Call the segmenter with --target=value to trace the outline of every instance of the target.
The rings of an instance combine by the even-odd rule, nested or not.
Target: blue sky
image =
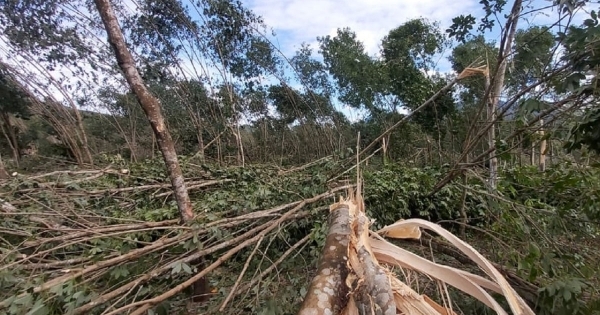
[[[362,41],[371,56],[378,56],[381,39],[392,29],[411,19],[422,17],[439,22],[443,31],[451,24],[452,18],[462,14],[471,14],[480,19],[483,13],[479,0],[464,0],[456,2],[433,0],[242,0],[245,6],[263,18],[266,25],[274,30],[277,36],[270,39],[283,53],[286,57],[292,57],[302,43],[308,43],[316,50],[318,46],[316,38],[320,36],[335,35],[338,28],[349,27],[357,34],[358,39]],[[521,28],[526,28],[528,24],[547,25],[557,20],[557,12],[546,10],[529,16],[518,23]],[[61,68],[50,72],[60,81],[64,79],[64,84],[71,83],[78,78],[72,76],[69,71],[63,72]],[[524,0],[525,11],[531,10],[528,6],[539,8],[552,4],[550,0]],[[440,56],[436,71],[450,72],[450,64],[446,58],[450,50]],[[337,107],[353,121],[361,116],[360,112],[352,110],[336,102]],[[30,65],[20,65],[16,57],[12,62],[25,70],[38,74],[43,82],[45,74],[39,73]],[[192,62],[198,68],[203,60],[183,60],[182,68],[191,69]],[[59,101],[64,100],[64,96],[51,86],[45,89]],[[486,34],[489,40],[498,40],[500,35],[498,27],[494,31]],[[573,21],[578,24],[589,14],[581,10]],[[124,0],[133,11],[137,7],[134,0]],[[210,75],[220,75],[209,68]],[[511,7],[513,1],[508,1],[507,10]],[[10,60],[9,56],[0,56],[4,60]],[[75,95],[81,91],[69,91]],[[288,84],[297,85],[293,81]],[[0,55],[7,52],[3,50]]]
[[[464,14],[471,14],[479,20],[483,15],[482,7],[478,0],[447,1],[431,0],[286,0],[242,0],[246,7],[263,17],[265,24],[274,30],[277,36],[271,39],[287,57],[292,57],[302,42],[309,43],[316,52],[318,47],[316,38],[320,36],[335,35],[337,28],[350,27],[357,35],[358,39],[362,41],[368,53],[373,56],[378,56],[381,39],[392,29],[411,19],[423,17],[440,23],[441,30],[445,30],[451,23],[452,18]],[[519,21],[519,28],[525,28],[531,25],[549,25],[557,20],[558,14],[555,8],[536,12]],[[535,8],[545,8],[553,3],[549,0],[524,0],[524,12],[528,12]],[[451,72],[450,64],[447,58],[451,50],[447,49],[439,58],[436,70],[440,72]],[[360,116],[359,112],[337,104],[339,109],[353,120]],[[500,28],[496,26],[494,30],[485,34],[488,40],[500,41]],[[587,11],[593,8],[587,8],[576,14],[574,21],[577,25],[588,15]],[[513,2],[507,0],[506,13],[511,9]],[[505,22],[501,15],[501,25]]]
[[[452,18],[462,14],[471,14],[480,19],[484,13],[478,0],[446,1],[430,0],[281,0],[243,0],[243,3],[257,14],[263,17],[266,24],[274,29],[277,34],[276,40],[281,50],[290,57],[303,41],[316,47],[316,36],[335,35],[337,28],[350,27],[364,44],[369,54],[376,55],[379,50],[378,46],[382,38],[392,29],[411,19],[422,17],[439,22],[442,30],[446,29],[451,23]],[[529,24],[542,24],[546,25],[556,20],[557,12],[550,10],[545,10],[534,15],[530,15],[527,20],[520,20],[520,26],[525,27]],[[523,1],[526,6],[525,11],[530,11],[527,6],[538,8],[550,5],[552,1],[546,0]],[[500,35],[498,27],[494,31],[486,34],[489,39],[498,40]],[[439,65],[441,71],[447,70],[449,65],[445,62]],[[507,1],[506,10],[510,10],[513,1]]]

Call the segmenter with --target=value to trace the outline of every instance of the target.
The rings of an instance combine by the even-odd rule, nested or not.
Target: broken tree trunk
[[[445,298],[443,307],[428,296],[417,292],[396,277],[386,265],[412,270],[456,288],[482,302],[500,315],[508,314],[487,291],[503,294],[513,314],[526,315],[534,315],[533,311],[509,284],[499,271],[487,260],[466,243],[438,225],[419,219],[401,220],[376,232],[369,231],[370,219],[366,216],[362,199],[359,191],[356,198],[350,191],[350,197],[330,206],[329,229],[316,275],[311,283],[298,314],[302,315],[335,314],[366,314],[388,315],[401,314],[439,315],[454,315],[451,302]],[[384,240],[383,236],[394,238],[411,239],[420,239],[422,234],[420,229],[432,230],[455,246],[487,274],[487,278],[425,259]],[[447,297],[449,292],[445,289],[440,294]]]
[[[337,314],[346,306],[348,289],[345,283],[348,272],[347,262],[348,258],[348,245],[350,241],[350,224],[349,209],[348,205],[342,204],[335,204],[330,207],[330,212],[328,220],[329,231],[325,243],[323,252],[318,267],[317,274],[313,279],[310,285],[298,315]]]
[[[541,137],[540,146],[539,167],[540,172],[544,172],[546,168],[546,145],[547,147],[546,139],[544,136],[544,124],[543,119],[540,119],[540,128],[539,133]]]
[[[488,120],[492,125],[489,130],[488,139],[491,150],[489,153],[490,161],[490,176],[489,183],[491,188],[495,191],[497,183],[498,166],[495,147],[496,135],[495,137],[496,116],[496,112],[502,90],[504,86],[505,77],[508,61],[508,57],[512,52],[512,47],[517,27],[517,23],[522,9],[522,0],[516,0],[507,21],[504,29],[507,33],[503,37],[498,58],[499,63],[491,91],[487,109],[488,116]]]

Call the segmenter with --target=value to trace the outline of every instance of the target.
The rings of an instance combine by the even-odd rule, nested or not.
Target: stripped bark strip
[[[355,256],[355,259],[350,259],[351,264],[354,261],[360,265],[353,265],[352,269],[356,274],[356,283],[352,290],[358,310],[372,310],[368,314],[379,315],[396,315],[396,306],[388,275],[385,269],[380,266],[370,249],[369,242],[369,222],[365,215],[360,212],[354,223],[354,235],[359,236],[355,242],[353,237],[352,240],[353,246],[349,247],[350,257]]]

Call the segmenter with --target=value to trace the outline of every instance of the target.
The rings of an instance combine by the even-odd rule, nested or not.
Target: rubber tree
[[[6,68],[2,62],[0,62],[0,131],[4,136],[13,154],[14,161],[18,164],[20,157],[20,147],[18,139],[18,130],[13,125],[12,121],[13,117],[25,117],[29,116],[29,104],[26,93],[22,89],[22,87],[6,69]]]
[[[522,8],[522,0],[516,0],[509,16],[504,29],[506,32],[501,40],[497,72],[494,79],[491,83],[491,91],[487,109],[488,117],[488,121],[493,123],[496,119],[496,111],[504,84],[505,77],[509,54],[511,54],[512,46],[517,28],[517,24]],[[490,188],[495,189],[497,182],[498,164],[496,155],[495,144],[496,139],[495,130],[495,124],[489,130],[489,147],[493,149],[489,152],[490,166],[490,175],[489,182]]]
[[[108,35],[108,41],[114,51],[118,63],[130,87],[147,117],[157,140],[158,145],[168,170],[169,176],[175,193],[175,197],[182,222],[189,222],[194,218],[194,214],[181,169],[178,160],[173,141],[170,133],[165,124],[165,120],[161,112],[161,106],[159,100],[147,89],[141,76],[136,68],[134,59],[127,47],[114,10],[108,0],[95,0],[96,6]],[[203,277],[194,283],[193,290],[195,296],[194,301],[200,302],[205,300],[203,295],[207,292],[206,278]],[[203,259],[193,262],[199,266],[203,265]],[[200,298],[196,297],[200,294]]]
[[[169,131],[166,127],[164,118],[161,112],[161,106],[158,99],[149,92],[140,74],[136,68],[134,59],[127,47],[120,27],[113,8],[108,0],[96,0],[95,3],[100,15],[108,35],[108,40],[115,53],[120,68],[123,72],[125,78],[147,117],[157,139],[158,145],[164,159],[172,185],[174,190],[178,208],[182,220],[187,222],[193,219],[194,215],[182,173],[174,146],[172,138]]]

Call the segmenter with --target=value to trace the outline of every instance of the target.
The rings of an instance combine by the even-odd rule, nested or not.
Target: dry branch
[[[219,180],[212,180],[201,182],[189,182],[187,187],[188,191],[195,189],[221,184],[234,181],[233,179],[223,179]],[[166,192],[155,195],[155,197],[159,198],[171,195],[174,193],[172,191],[168,191]]]
[[[319,164],[324,162],[328,160],[333,156],[329,155],[324,157],[308,163],[301,166],[291,168],[286,170],[282,170],[278,171],[278,175],[285,175],[294,172],[303,170]]]
[[[394,130],[414,116],[416,114],[421,111],[435,101],[439,96],[447,91],[455,85],[455,84],[462,79],[478,73],[480,73],[479,68],[475,68],[479,61],[476,61],[471,64],[458,76],[448,83],[417,108],[406,115],[393,125],[387,129],[362,150],[359,154],[361,156],[367,152],[385,137],[391,133]]]
[[[4,199],[0,199],[0,209],[5,212],[8,213],[12,213],[18,211],[17,208],[8,202],[3,200]]]
[[[170,290],[162,294],[151,299],[135,302],[120,308],[105,315],[114,315],[119,314],[134,307],[142,306],[132,313],[132,315],[139,315],[143,314],[153,306],[169,298],[182,291],[204,276],[230,258],[235,254],[244,248],[255,243],[284,222],[292,217],[295,213],[306,205],[305,200],[297,206],[283,215],[277,220],[271,223],[268,227],[264,229],[255,236],[234,247],[223,255],[215,262],[194,276]]]
[[[221,305],[219,309],[220,312],[223,312],[227,304],[233,297],[248,267],[260,245],[263,239],[262,237],[257,243],[254,249],[247,259],[244,265],[242,270],[238,276],[234,285],[231,289],[230,292],[226,298]]]
[[[266,210],[239,216],[235,218],[217,220],[207,224],[201,229],[194,232],[198,234],[207,232],[210,227],[233,227],[243,223],[267,217],[276,216],[280,216],[279,221],[283,218],[296,219],[309,215],[309,212],[298,212],[297,209],[309,204],[316,202],[332,195],[332,191],[305,200],[296,202]],[[171,261],[119,287],[114,289],[107,293],[99,296],[90,302],[74,310],[74,314],[82,314],[87,312],[98,305],[125,294],[133,288],[170,271],[172,263]],[[273,222],[266,222],[234,238],[220,242],[217,245],[203,249],[180,259],[181,262],[189,263],[205,256],[240,243],[256,234],[262,233],[272,226]],[[291,207],[296,207],[284,214],[277,213]],[[185,239],[192,238],[189,233]],[[343,188],[341,186],[338,190]]]
[[[273,262],[271,266],[260,272],[258,276],[254,278],[247,284],[241,287],[240,289],[236,290],[235,295],[237,295],[244,291],[246,291],[250,289],[260,281],[262,280],[262,278],[269,274],[274,270],[292,253],[299,247],[310,240],[311,235],[309,234],[292,246],[284,253],[280,257],[277,261]]]

